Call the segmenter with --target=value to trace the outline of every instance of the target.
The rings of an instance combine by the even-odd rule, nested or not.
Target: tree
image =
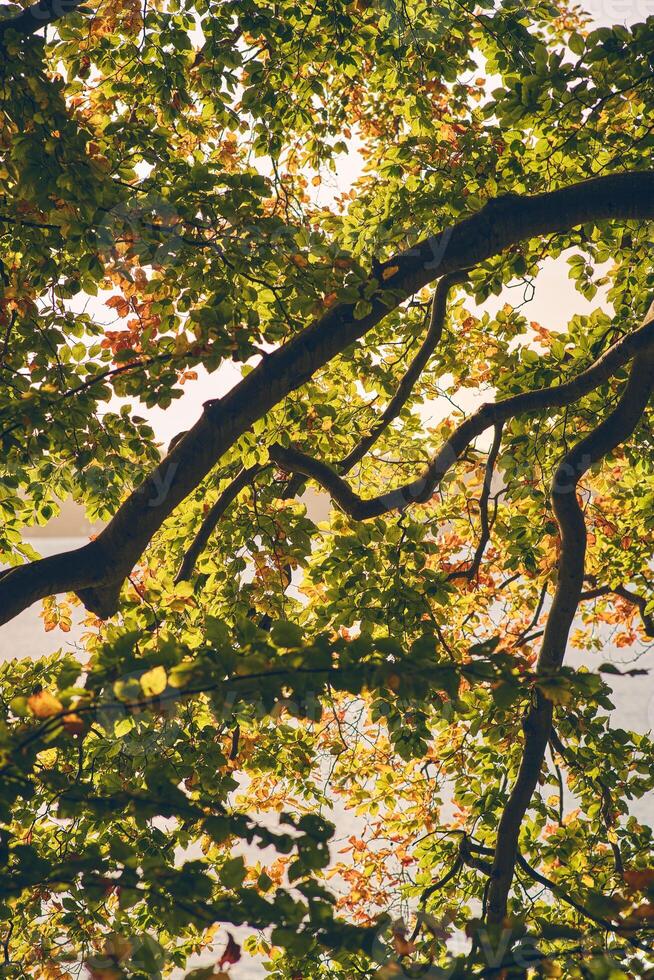
[[[606,634],[637,655],[654,632],[651,574],[654,488],[652,289],[654,17],[628,27],[596,27],[566,0],[312,3],[118,0],[92,9],[73,0],[45,0],[24,10],[7,6],[2,19],[0,433],[2,441],[0,623],[42,600],[45,629],[68,631],[74,614],[85,620],[82,647],[2,665],[1,938],[6,976],[70,977],[84,967],[94,980],[158,976],[218,943],[212,966],[193,971],[194,980],[222,976],[241,958],[240,925],[274,977],[651,977],[654,894],[653,832],[629,813],[630,802],[653,789],[652,740],[611,726]],[[236,364],[243,379],[205,404],[198,421],[163,450],[138,405],[174,410],[186,381]],[[528,320],[525,308],[546,258],[563,263],[593,312],[573,316],[563,332]],[[24,538],[70,495],[105,528],[82,548],[41,559]],[[366,163],[352,190],[330,199],[330,176],[357,147]],[[339,849],[329,818],[334,802],[355,814],[355,833]],[[316,525],[306,513],[307,486],[332,498],[329,522]],[[422,404],[454,405],[436,425],[427,425]],[[515,286],[526,303],[486,303]],[[571,645],[585,653],[579,669],[564,660]]]

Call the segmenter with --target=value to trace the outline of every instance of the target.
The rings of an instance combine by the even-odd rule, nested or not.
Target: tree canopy
[[[332,0],[100,0],[43,0],[33,6],[0,6],[0,565],[0,624],[40,601],[45,630],[62,632],[60,652],[0,666],[0,959],[4,976],[119,978],[236,976],[253,953],[273,978],[651,977],[654,973],[654,839],[632,805],[654,789],[654,746],[648,734],[612,727],[610,647],[631,654],[631,684],[650,683],[636,661],[654,637],[654,459],[653,422],[654,16],[628,26],[599,27],[567,0]],[[567,268],[584,304],[563,330],[530,319],[528,303],[550,258]],[[40,559],[29,539],[71,496],[103,529],[83,547]],[[144,414],[156,407],[171,413],[200,372],[215,373],[215,393],[192,426],[163,447]],[[310,489],[331,500],[328,520],[317,523],[306,509]],[[364,165],[348,189],[334,178],[354,156]],[[83,622],[80,642],[66,643],[73,620]],[[333,824],[346,820],[354,832],[342,841]]]

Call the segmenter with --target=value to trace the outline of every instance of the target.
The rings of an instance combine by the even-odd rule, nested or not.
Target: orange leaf
[[[84,720],[78,715],[74,713],[66,715],[63,719],[63,726],[66,732],[72,735],[79,734],[83,734],[85,730]]]
[[[55,715],[63,710],[63,706],[59,700],[47,691],[43,690],[27,698],[27,703],[33,715],[40,719],[46,719]]]
[[[385,281],[389,279],[395,275],[399,270],[399,266],[395,265],[392,265],[385,268],[382,273],[382,279]]]

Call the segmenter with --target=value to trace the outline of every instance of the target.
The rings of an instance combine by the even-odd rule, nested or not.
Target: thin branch
[[[362,438],[346,457],[342,459],[338,467],[341,475],[345,475],[360,461],[385,430],[399,415],[410,396],[416,382],[427,365],[442,336],[446,316],[448,296],[453,286],[465,282],[468,274],[464,271],[443,276],[438,283],[433,297],[429,328],[420,348],[401,381],[396,392],[370,433]]]
[[[560,886],[532,867],[521,854],[517,853],[516,862],[520,868],[534,880],[548,889],[559,899],[569,905],[582,915],[608,931],[620,935],[632,946],[651,954],[654,950],[651,944],[644,943],[626,934],[628,927],[598,916],[570,895]]]
[[[218,523],[228,508],[238,495],[264,467],[258,464],[242,469],[222,493],[206,514],[196,535],[186,552],[174,582],[178,583],[191,577],[197,559],[206,546],[210,537]]]
[[[609,787],[601,777],[587,777],[585,766],[575,766],[574,760],[570,758],[570,753],[561,740],[555,728],[553,726],[549,738],[550,750],[557,753],[569,768],[576,768],[581,773],[582,777],[596,784],[600,790],[601,802],[600,815],[603,822],[607,837],[612,850],[617,874],[622,875],[624,871],[624,865],[619,845],[615,840],[611,840],[611,830],[616,822],[612,811],[613,801]]]
[[[601,586],[582,592],[580,599],[587,600],[614,595],[618,596],[637,607],[640,613],[643,627],[645,634],[650,637],[654,637],[654,614],[646,611],[652,600],[638,594],[632,592],[622,585],[612,587],[606,586]]]
[[[518,647],[524,644],[531,631],[536,625],[541,614],[547,593],[548,587],[548,582],[545,581],[541,589],[538,602],[531,621],[527,627],[521,633],[513,644],[514,647]]]
[[[490,539],[491,529],[491,522],[489,521],[488,508],[495,466],[501,446],[503,427],[502,422],[495,425],[495,436],[487,460],[483,488],[479,503],[480,513],[481,535],[470,566],[466,570],[452,572],[447,579],[466,578],[471,581],[478,573],[485,549]]]

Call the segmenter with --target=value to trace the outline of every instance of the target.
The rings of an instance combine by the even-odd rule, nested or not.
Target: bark
[[[460,424],[419,478],[377,497],[363,498],[351,489],[348,483],[329,464],[313,458],[295,447],[273,445],[270,449],[270,458],[289,471],[299,472],[311,477],[330,493],[334,501],[355,520],[368,520],[395,510],[401,510],[412,503],[422,503],[428,501],[444,477],[473,441],[491,426],[500,427],[514,416],[562,407],[575,402],[607,380],[639,351],[647,347],[654,339],[654,318],[647,320],[635,331],[616,343],[587,369],[573,379],[560,385],[524,392],[497,402],[484,404]]]
[[[371,311],[361,319],[355,319],[353,304],[337,305],[265,359],[225,397],[208,403],[202,416],[147,479],[126,499],[101,535],[83,549],[20,566],[0,578],[0,623],[6,622],[34,602],[50,594],[75,590],[89,610],[103,617],[116,613],[120,588],[157,530],[185,497],[195,489],[239,437],[289,393],[304,384],[320,368],[360,338],[388,312],[424,286],[446,274],[461,271],[495,256],[511,245],[533,237],[565,231],[587,222],[654,218],[654,171],[612,174],[530,197],[508,195],[493,201],[476,214],[410,248],[382,265],[371,300]],[[397,265],[397,271],[384,280],[383,271]],[[433,476],[438,479],[438,462]]]

